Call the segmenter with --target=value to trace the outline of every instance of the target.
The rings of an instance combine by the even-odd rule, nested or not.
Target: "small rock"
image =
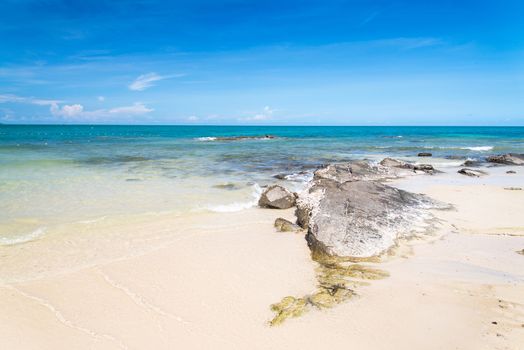
[[[507,187],[503,189],[507,190],[522,190],[522,188],[518,187]]]
[[[427,173],[433,173],[435,170],[433,166],[429,164],[418,164],[414,166],[414,170],[418,170],[423,171]]]
[[[390,167],[408,169],[413,169],[415,165],[408,163],[396,159],[390,158],[384,158],[379,164],[386,167]]]
[[[418,156],[421,157],[431,157],[432,155],[432,153],[426,152],[422,152],[418,153]]]
[[[260,207],[270,208],[275,209],[286,209],[290,208],[294,206],[296,201],[296,197],[294,193],[292,193],[283,187],[278,185],[272,185],[265,190],[262,194],[260,198],[258,203]]]
[[[516,252],[517,254],[524,255],[524,249],[521,250]]]
[[[508,174],[516,174],[516,171],[512,170],[510,170],[505,172]]]
[[[277,230],[281,232],[298,232],[302,230],[301,227],[283,218],[277,218],[275,221],[274,225]]]
[[[472,177],[479,177],[486,174],[484,172],[477,170],[476,170],[465,168],[458,170],[458,173],[464,175]]]

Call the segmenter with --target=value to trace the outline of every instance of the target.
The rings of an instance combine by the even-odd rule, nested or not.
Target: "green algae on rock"
[[[349,263],[342,258],[332,257],[328,263],[317,262],[319,266],[316,268],[317,288],[312,294],[297,298],[292,296],[288,296],[284,298],[278,303],[271,305],[271,310],[277,314],[269,323],[272,327],[283,323],[286,319],[298,317],[302,315],[313,307],[320,309],[331,308],[347,300],[357,294],[354,289],[367,283],[362,280],[375,280],[387,277],[389,274],[385,271],[359,264]]]

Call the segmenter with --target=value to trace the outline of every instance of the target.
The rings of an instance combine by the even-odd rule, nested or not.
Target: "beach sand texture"
[[[306,295],[315,289],[315,267],[302,234],[276,232],[272,223],[278,215],[293,220],[293,209],[282,211],[250,209],[241,212],[200,214],[181,218],[161,217],[154,221],[120,227],[117,234],[106,236],[102,243],[96,237],[61,241],[49,237],[25,244],[16,255],[3,254],[3,281],[0,291],[0,349],[170,349],[174,348],[195,349],[310,349],[348,347],[361,349],[520,349],[524,341],[524,256],[516,253],[524,248],[524,191],[503,189],[509,180],[513,185],[524,184],[524,178],[520,172],[507,180],[501,167],[490,177],[470,179],[451,173],[441,176],[428,176],[396,181],[397,186],[417,190],[454,205],[455,210],[434,212],[443,221],[438,231],[425,238],[402,243],[395,256],[374,266],[390,273],[388,277],[357,288],[355,296],[331,309],[311,310],[300,317],[288,319],[281,325],[270,327],[268,323],[274,316],[269,306],[285,297]],[[29,259],[36,251],[40,252],[39,259]]]

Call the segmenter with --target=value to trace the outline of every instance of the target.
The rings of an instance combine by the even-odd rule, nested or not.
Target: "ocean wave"
[[[469,150],[474,151],[478,151],[482,152],[494,150],[492,149],[495,147],[491,146],[475,146],[473,147],[461,147],[461,149]]]
[[[235,212],[255,207],[258,203],[259,198],[262,193],[262,189],[256,182],[253,186],[252,200],[244,202],[235,202],[228,204],[209,207],[207,209],[214,212]]]
[[[46,229],[42,227],[43,228],[39,228],[32,232],[28,234],[16,237],[10,238],[4,237],[0,237],[0,246],[8,246],[20,244],[25,243],[36,240],[37,239],[41,237],[45,234]]]
[[[200,141],[214,141],[218,138],[214,137],[197,137],[199,138],[195,138],[195,140]]]

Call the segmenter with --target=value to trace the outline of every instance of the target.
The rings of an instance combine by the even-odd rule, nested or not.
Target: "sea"
[[[233,212],[255,207],[263,186],[278,182],[295,191],[303,189],[315,169],[324,164],[361,159],[377,162],[387,156],[414,162],[430,163],[443,169],[460,166],[466,159],[482,160],[488,155],[506,153],[524,153],[524,127],[425,127],[289,126],[137,126],[81,125],[0,125],[0,246],[8,247],[38,240],[53,232],[53,228],[73,223],[90,224],[115,217],[125,221],[137,216],[161,214],[183,215],[207,212]],[[419,152],[432,152],[431,158],[416,157]]]

